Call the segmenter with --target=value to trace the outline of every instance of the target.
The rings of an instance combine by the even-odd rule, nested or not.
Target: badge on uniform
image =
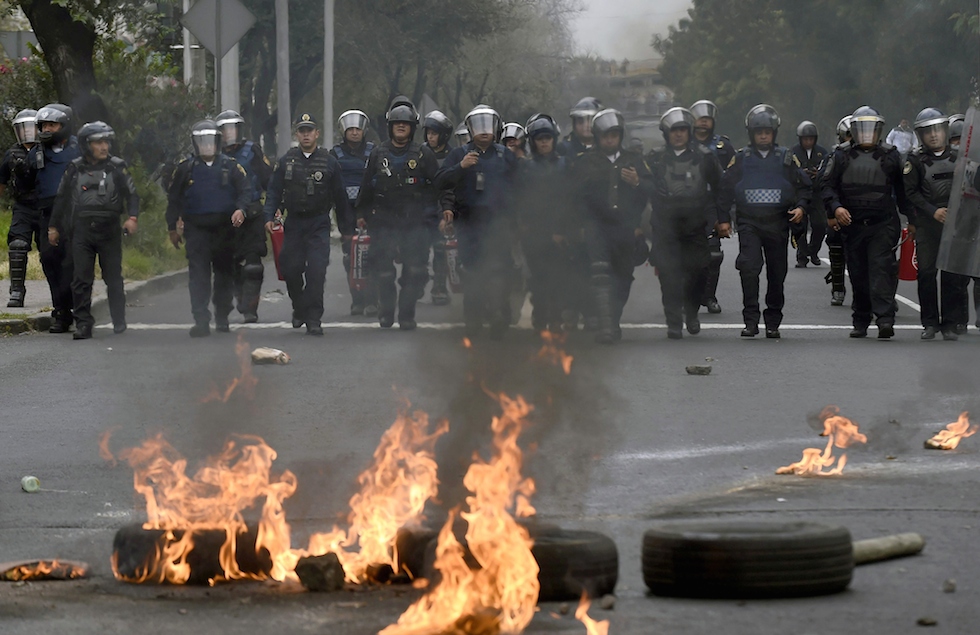
[[[903,168],[903,174],[908,174],[912,171],[912,167],[910,162],[906,161]]]
[[[410,159],[407,164],[409,169],[414,170],[417,166],[417,161],[414,159]]]
[[[319,170],[313,173],[313,177],[315,181],[319,182],[321,181],[323,177],[323,173]]]

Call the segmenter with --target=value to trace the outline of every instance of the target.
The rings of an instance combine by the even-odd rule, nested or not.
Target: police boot
[[[390,272],[379,273],[377,278],[378,298],[378,312],[379,322],[382,328],[390,328],[394,323],[397,295],[394,278],[396,277],[393,270]]]
[[[716,297],[716,293],[720,277],[720,268],[724,258],[724,254],[720,249],[711,251],[709,265],[706,270],[704,299],[702,303],[707,309],[709,314],[718,314],[723,311]]]
[[[830,245],[829,249],[830,271],[824,280],[832,286],[832,295],[831,306],[843,306],[846,297],[845,274],[845,254],[843,245]]]
[[[49,333],[66,333],[70,332],[73,319],[70,311],[66,310],[57,310],[52,311],[52,322],[49,328]]]
[[[593,277],[596,316],[598,329],[595,338],[596,342],[602,344],[613,344],[616,340],[614,317],[612,278],[607,274],[600,274]]]
[[[26,287],[25,283],[28,263],[29,244],[25,241],[18,239],[10,242],[9,246],[10,292],[7,307],[23,307],[26,294]]]
[[[260,300],[261,289],[264,273],[264,265],[260,262],[258,263],[247,264],[243,267],[242,276],[241,296],[238,309],[244,316],[244,323],[254,323],[258,321],[257,310]]]

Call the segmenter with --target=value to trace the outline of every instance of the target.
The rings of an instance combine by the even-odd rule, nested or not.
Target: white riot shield
[[[941,270],[980,278],[980,196],[978,174],[980,161],[980,111],[971,107],[967,112],[958,155],[954,171],[954,178],[939,250],[937,265]]]

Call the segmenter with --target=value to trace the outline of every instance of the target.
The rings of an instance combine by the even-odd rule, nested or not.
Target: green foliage
[[[7,64],[0,62],[0,148],[5,149],[16,141],[10,124],[14,116],[21,110],[27,108],[36,109],[54,100],[55,92],[51,74],[47,66],[39,56],[35,55],[25,59],[14,60]]]

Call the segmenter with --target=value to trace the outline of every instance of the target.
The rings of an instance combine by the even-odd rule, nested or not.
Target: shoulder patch
[[[244,176],[248,174],[242,165],[236,163],[236,166],[241,174]]]
[[[793,162],[798,168],[802,167],[801,163],[799,159],[796,155],[792,155],[792,160]]]
[[[736,155],[732,157],[730,161],[726,167],[726,169],[730,168],[735,164],[737,155]]]
[[[906,161],[903,168],[903,174],[909,174],[912,170],[912,166],[910,161]]]

